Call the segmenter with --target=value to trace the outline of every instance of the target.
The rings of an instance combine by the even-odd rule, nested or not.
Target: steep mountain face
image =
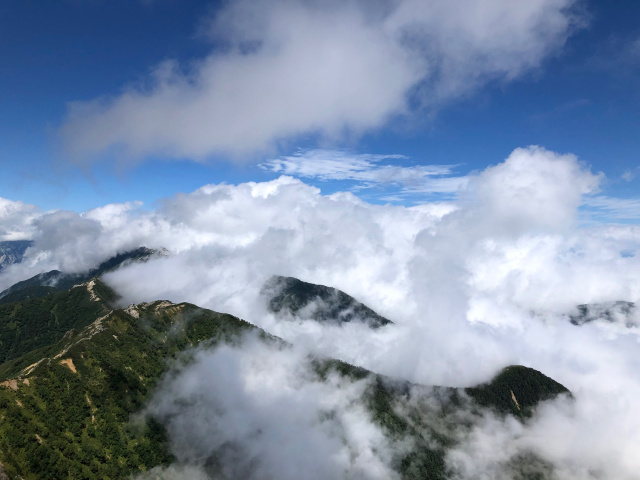
[[[12,264],[21,262],[26,249],[32,245],[33,241],[23,240],[19,240],[17,241],[0,241],[0,274],[4,268],[5,268]]]
[[[636,313],[636,306],[633,302],[621,301],[610,302],[594,304],[584,304],[576,306],[576,311],[569,315],[569,319],[572,324],[579,326],[599,320],[609,323],[617,323],[625,326],[629,328],[638,326],[637,320],[634,318]]]
[[[0,309],[0,338],[4,362],[0,366],[0,467],[9,478],[124,478],[174,461],[164,423],[167,419],[138,415],[173,362],[181,358],[188,364],[192,347],[211,348],[224,344],[240,344],[245,334],[254,332],[261,341],[275,348],[289,348],[286,343],[235,317],[206,310],[190,304],[159,301],[117,309],[112,306],[117,294],[96,278],[79,286],[42,298],[3,305]],[[325,382],[330,375],[339,375],[347,381],[368,381],[360,400],[371,419],[383,432],[394,449],[392,467],[403,479],[448,478],[445,455],[488,409],[499,415],[512,415],[525,423],[539,402],[567,392],[566,388],[537,371],[524,367],[509,367],[489,383],[468,389],[420,386],[382,376],[337,360],[309,358],[312,382]],[[532,456],[512,459],[513,478],[550,478],[551,467],[541,459]],[[208,474],[215,478],[221,474],[215,457],[205,461]],[[353,299],[347,296],[349,308],[353,310]],[[360,304],[367,316],[373,311]],[[342,308],[344,297],[336,295]],[[212,453],[213,457],[225,454],[221,451]]]
[[[40,274],[23,281],[19,282],[0,293],[0,304],[4,304],[22,300],[40,298],[55,292],[67,290],[73,286],[83,283],[94,277],[96,277],[134,261],[145,261],[154,256],[167,256],[166,249],[155,250],[144,247],[140,247],[135,250],[119,254],[109,259],[87,272],[70,274],[55,270]]]
[[[324,323],[341,324],[351,322],[361,322],[375,329],[393,323],[347,294],[335,288],[304,282],[293,277],[273,276],[264,286],[261,293],[266,299],[269,310],[286,318],[310,319]]]

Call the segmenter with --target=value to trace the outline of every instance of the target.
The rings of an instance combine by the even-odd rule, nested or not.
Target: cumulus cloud
[[[217,12],[206,29],[213,43],[211,54],[186,66],[170,59],[155,68],[146,87],[129,87],[120,95],[72,103],[60,133],[68,157],[80,164],[113,153],[123,161],[138,160],[149,154],[202,160],[213,155],[243,156],[276,150],[280,143],[301,135],[317,134],[329,139],[355,136],[386,124],[393,117],[408,114],[416,107],[434,109],[464,95],[493,80],[510,81],[541,65],[544,59],[559,51],[581,21],[573,0],[537,0],[516,4],[502,0],[466,0],[461,4],[438,0],[318,2],[301,0],[266,0],[258,2],[243,1],[231,2]]]
[[[231,187],[212,187],[195,195],[206,207],[207,216],[196,219],[198,227],[216,231],[228,219],[234,219],[232,237],[243,241],[201,247],[165,261],[149,263],[114,275],[110,281],[125,288],[131,299],[151,299],[154,294],[178,300],[185,298],[242,316],[310,351],[337,357],[391,375],[426,384],[468,385],[490,378],[499,368],[515,362],[535,367],[567,385],[576,395],[575,407],[559,404],[542,407],[530,427],[489,417],[464,438],[448,459],[450,468],[462,478],[508,475],[512,457],[532,452],[551,463],[559,478],[586,478],[592,471],[605,477],[632,478],[638,468],[624,446],[633,441],[638,420],[627,406],[640,391],[640,385],[631,379],[637,362],[635,333],[597,324],[579,328],[569,323],[565,314],[578,303],[640,299],[640,278],[635,257],[620,254],[638,248],[638,230],[632,227],[578,227],[581,198],[596,190],[600,178],[571,156],[558,155],[539,148],[518,149],[503,163],[477,174],[459,201],[443,212],[424,207],[371,206],[348,195],[321,196],[316,190],[291,180]],[[309,323],[281,322],[266,312],[257,292],[270,273],[286,274],[344,289],[396,322],[395,327],[374,333],[354,323],[340,328]],[[250,221],[241,228],[233,204],[248,207]],[[141,285],[135,279],[140,276],[157,279],[155,287]],[[607,405],[612,393],[618,401]]]
[[[23,274],[54,262],[70,266],[90,263],[81,250],[100,258],[117,249],[142,245],[168,247],[174,256],[133,265],[105,277],[130,303],[160,299],[186,301],[239,316],[293,343],[303,352],[336,357],[384,374],[427,385],[467,386],[486,380],[509,363],[534,367],[567,386],[575,395],[574,403],[553,402],[538,409],[533,422],[526,426],[488,417],[461,440],[448,462],[464,478],[492,478],[509,469],[509,455],[531,452],[552,463],[559,478],[634,478],[640,466],[631,448],[639,442],[640,420],[634,407],[640,394],[637,347],[639,329],[597,321],[578,327],[567,320],[577,304],[640,300],[640,231],[636,225],[579,224],[581,205],[596,193],[601,177],[571,155],[561,155],[536,147],[515,150],[505,161],[475,174],[455,201],[411,207],[367,204],[349,192],[323,196],[318,189],[286,175],[272,182],[205,186],[192,193],[167,198],[155,211],[141,212],[132,205],[111,206],[82,214],[64,212],[42,215],[33,223],[36,252],[50,252],[40,262],[33,255]],[[180,399],[193,400],[193,412],[202,414],[214,400],[255,428],[280,438],[284,433],[270,423],[269,408],[279,402],[288,406],[287,431],[319,444],[327,459],[326,469],[341,451],[334,438],[301,407],[317,412],[333,397],[321,387],[297,383],[283,373],[295,367],[302,353],[272,353],[256,348],[203,353],[194,364],[168,379],[152,408],[177,422],[172,428],[175,450],[188,466],[201,470],[199,444],[184,438],[191,410],[180,411]],[[268,312],[259,290],[272,274],[295,276],[306,281],[338,287],[393,321],[394,325],[374,331],[355,323],[339,327],[311,322],[283,321]],[[282,461],[239,430],[228,431],[237,434],[266,467]],[[204,375],[230,382],[229,397],[201,379]],[[251,383],[257,376],[286,387],[272,391],[265,385]],[[361,415],[353,432],[375,432]],[[0,281],[17,278],[13,266],[0,274]],[[365,459],[368,446],[353,442]],[[268,365],[274,376],[264,376],[260,365]],[[351,386],[337,388],[348,399]],[[216,423],[201,421],[206,428]]]
[[[570,228],[576,220],[576,211],[582,202],[585,195],[596,191],[602,175],[595,175],[579,164],[576,157],[572,155],[559,155],[540,147],[516,148],[504,163],[488,168],[478,176],[468,190],[464,201],[469,202],[473,215],[487,215],[478,222],[492,229],[505,228],[512,233],[518,234],[528,231],[556,231]]]
[[[20,240],[29,238],[33,232],[31,221],[41,214],[37,206],[25,204],[19,201],[13,201],[0,197],[0,241],[15,240]]]

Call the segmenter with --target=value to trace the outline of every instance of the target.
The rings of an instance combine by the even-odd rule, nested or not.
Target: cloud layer
[[[155,68],[145,88],[129,87],[120,95],[71,103],[68,116],[60,131],[67,156],[79,164],[113,153],[124,163],[151,155],[202,160],[214,155],[241,157],[275,150],[279,144],[301,135],[318,134],[327,139],[348,138],[385,125],[393,117],[422,108],[434,109],[471,92],[492,80],[509,81],[541,65],[544,59],[557,52],[581,21],[574,8],[575,0],[534,0],[518,5],[502,0],[468,0],[454,4],[445,0],[383,0],[375,3],[356,0],[320,2],[303,0],[263,0],[257,3],[243,0],[226,4],[204,29],[213,43],[210,55],[186,66],[170,59]]]
[[[559,478],[635,478],[640,468],[633,446],[640,443],[640,418],[634,410],[640,395],[638,329],[599,321],[576,328],[567,317],[579,303],[640,300],[640,229],[634,225],[579,225],[579,205],[597,190],[601,178],[571,155],[561,155],[536,147],[515,150],[505,161],[472,176],[456,201],[410,207],[368,204],[347,192],[326,196],[301,181],[285,176],[271,182],[205,186],[192,193],[167,198],[154,212],[139,211],[136,204],[112,205],[80,214],[59,211],[41,214],[27,224],[14,214],[2,218],[5,232],[26,228],[34,241],[22,264],[8,266],[0,275],[1,287],[48,269],[80,270],[121,251],[144,245],[171,249],[173,256],[130,266],[105,278],[131,302],[165,299],[189,302],[242,317],[297,345],[300,351],[336,357],[381,373],[425,384],[465,386],[486,380],[507,364],[522,364],[536,368],[572,389],[575,404],[553,403],[539,409],[536,420],[526,428],[488,417],[467,436],[448,460],[462,478],[498,478],[510,459],[495,452],[535,452],[554,464]],[[340,288],[396,323],[375,332],[353,323],[341,328],[310,323],[283,322],[269,313],[259,292],[265,280],[275,273]],[[206,355],[185,375],[169,379],[185,397],[196,398],[205,411],[209,401],[229,402],[232,397],[188,379],[220,375],[219,364],[236,373],[231,405],[248,421],[275,436],[283,433],[268,422],[269,401],[254,407],[255,400],[273,390],[265,385],[254,391],[246,387],[256,371],[244,366],[274,361],[273,372],[291,369],[289,356],[272,356],[251,348]],[[315,433],[304,410],[317,411],[320,398],[309,392],[310,385],[294,385],[274,373],[272,388],[286,396],[273,403],[286,405],[287,431],[302,438],[316,438],[329,461],[341,452],[330,436]],[[176,424],[174,449],[187,448]],[[352,432],[373,432],[370,422],[363,420]],[[165,396],[169,413],[180,396]],[[267,448],[248,439],[244,447]],[[362,478],[377,478],[365,472]]]

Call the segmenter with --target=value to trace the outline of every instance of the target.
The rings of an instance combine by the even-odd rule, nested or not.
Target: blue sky
[[[516,148],[535,144],[560,153],[571,153],[607,177],[600,194],[626,200],[629,207],[638,193],[640,98],[637,86],[640,73],[640,5],[636,2],[574,1],[537,1],[541,12],[529,12],[525,25],[532,35],[508,39],[524,28],[494,1],[480,2],[505,25],[502,40],[484,25],[444,10],[442,24],[450,21],[463,51],[432,46],[451,33],[445,30],[414,37],[415,48],[375,41],[390,33],[404,32],[401,20],[384,18],[379,31],[353,13],[362,7],[355,1],[352,10],[327,2],[323,7],[300,1],[260,2],[258,23],[242,2],[219,3],[191,0],[0,2],[0,166],[0,197],[35,204],[44,209],[84,210],[109,203],[140,200],[150,207],[155,200],[210,183],[260,181],[277,177],[283,171],[272,168],[284,157],[302,159],[312,165],[329,158],[333,166],[369,161],[366,175],[322,175],[311,170],[302,179],[328,193],[349,188],[369,202],[413,203],[450,198],[455,192],[419,187],[425,179],[419,166],[449,165],[434,178],[461,177],[504,160]],[[150,118],[190,115],[162,99],[162,88],[173,89],[173,103],[202,94],[203,102],[219,93],[215,83],[234,86],[238,71],[254,79],[245,86],[239,77],[238,100],[212,100],[212,111],[224,110],[228,115],[209,124],[205,114],[157,150],[142,125]],[[264,94],[269,97],[269,80],[281,75],[288,90],[302,84],[300,96],[290,96],[275,87],[273,98],[283,95],[283,106],[265,104],[253,113],[249,97],[266,76]],[[331,64],[323,68],[324,53],[344,52],[347,64],[363,55],[367,61],[345,73],[355,86],[344,87],[346,77],[332,76]],[[104,104],[74,119],[69,116],[72,101],[94,106],[97,98]],[[381,62],[389,62],[390,75],[374,83],[368,70]],[[175,125],[159,123],[151,135],[163,140]],[[404,54],[426,62],[423,71],[415,72],[406,58],[393,63]],[[625,221],[638,217],[637,209],[627,208]],[[315,73],[314,79],[296,77],[302,69]],[[135,102],[125,105],[125,92],[134,92]],[[122,122],[124,133],[104,126]],[[288,37],[272,32],[283,25]],[[315,114],[335,100],[336,106]],[[137,118],[137,111],[156,113]],[[218,130],[222,138],[208,140]],[[441,48],[433,54],[416,53]],[[354,104],[339,106],[346,98]],[[318,95],[318,103],[305,100]],[[246,131],[233,126],[246,123]]]

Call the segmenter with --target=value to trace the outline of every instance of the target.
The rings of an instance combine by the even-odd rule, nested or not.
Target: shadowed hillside
[[[304,282],[293,277],[273,276],[262,289],[262,293],[267,300],[269,310],[278,314],[287,314],[302,319],[312,319],[316,321],[326,323],[341,324],[355,321],[364,323],[375,329],[393,323],[347,294],[335,288]]]

